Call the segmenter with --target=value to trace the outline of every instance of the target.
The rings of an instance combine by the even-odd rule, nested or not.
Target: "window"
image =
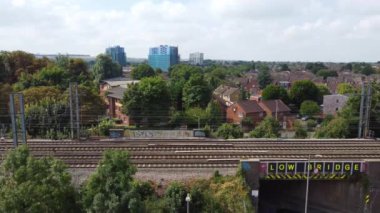
[[[336,103],[339,103],[339,99],[338,100],[337,98]]]
[[[336,112],[340,109],[338,107],[334,110],[336,110]]]

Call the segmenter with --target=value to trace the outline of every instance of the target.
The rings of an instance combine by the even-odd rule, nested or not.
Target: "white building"
[[[203,65],[204,54],[199,52],[195,52],[197,53],[190,53],[189,59],[189,63],[193,65]]]

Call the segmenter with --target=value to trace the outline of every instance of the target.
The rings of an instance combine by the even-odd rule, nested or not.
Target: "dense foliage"
[[[289,103],[289,97],[287,92],[286,89],[278,85],[271,84],[267,86],[266,86],[264,90],[262,92],[262,96],[263,100],[267,100],[280,99],[285,103]]]
[[[318,88],[312,81],[308,80],[303,80],[299,81],[296,81],[291,87],[289,93],[290,98],[295,105],[296,103],[296,106],[300,106],[302,102],[306,100],[319,101],[321,100],[320,95],[319,89]]]
[[[106,151],[103,156],[96,171],[90,177],[83,189],[83,205],[87,212],[138,212],[142,205],[139,196],[132,183],[136,168],[131,165],[128,152],[123,151]]]
[[[217,136],[225,139],[229,139],[242,138],[243,136],[243,132],[240,126],[239,125],[231,124],[224,123],[218,128],[216,134]]]
[[[152,67],[147,64],[141,64],[136,67],[133,68],[131,72],[131,77],[134,79],[139,80],[145,77],[152,77],[156,75],[156,74]]]
[[[255,129],[250,132],[250,137],[259,138],[276,138],[280,136],[280,132],[281,127],[279,123],[275,118],[268,116],[255,128]]]
[[[300,114],[306,116],[313,116],[320,112],[320,106],[314,101],[307,100],[303,102],[302,103],[300,107]]]
[[[149,78],[144,78],[137,84],[131,85],[126,91],[122,102],[123,104],[123,109],[124,113],[128,114],[130,117],[136,124],[138,126],[142,125],[147,126],[153,126],[162,123],[166,124],[169,119],[170,95],[166,82],[160,77],[147,77]]]
[[[71,184],[71,177],[66,168],[63,162],[54,159],[50,157],[37,159],[30,156],[27,146],[20,146],[17,149],[10,151],[2,163],[0,170],[0,212],[75,212],[80,212],[78,198],[73,186]]]

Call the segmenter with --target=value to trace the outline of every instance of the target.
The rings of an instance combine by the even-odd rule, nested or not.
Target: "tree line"
[[[109,150],[105,152],[97,168],[80,187],[72,185],[71,176],[63,162],[52,157],[35,158],[30,153],[29,149],[23,145],[14,150],[10,150],[0,166],[0,212],[87,212],[121,212],[152,213],[160,212],[165,213],[186,212],[186,205],[185,198],[188,193],[191,197],[191,212],[219,212],[223,213],[242,212],[252,212],[253,209],[249,195],[249,189],[244,180],[243,174],[239,172],[234,176],[222,176],[216,171],[213,177],[209,179],[197,179],[185,183],[173,182],[168,185],[162,195],[157,193],[163,186],[159,183],[149,181],[145,182],[137,180],[132,176],[137,172],[136,167],[131,164],[128,152],[119,150]]]

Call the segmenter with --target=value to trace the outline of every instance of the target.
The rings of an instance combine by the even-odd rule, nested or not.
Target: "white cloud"
[[[38,53],[55,53],[60,52],[97,54],[103,52],[108,45],[120,44],[126,48],[128,56],[137,57],[146,57],[149,46],[164,44],[178,45],[183,59],[187,58],[189,52],[204,51],[207,58],[259,60],[322,60],[345,61],[355,60],[378,61],[378,55],[372,50],[380,48],[380,0],[337,0],[333,1],[321,0],[194,0],[190,1],[178,0],[134,0],[124,4],[120,1],[56,0],[2,0],[0,4],[0,47],[8,50],[21,49]]]

